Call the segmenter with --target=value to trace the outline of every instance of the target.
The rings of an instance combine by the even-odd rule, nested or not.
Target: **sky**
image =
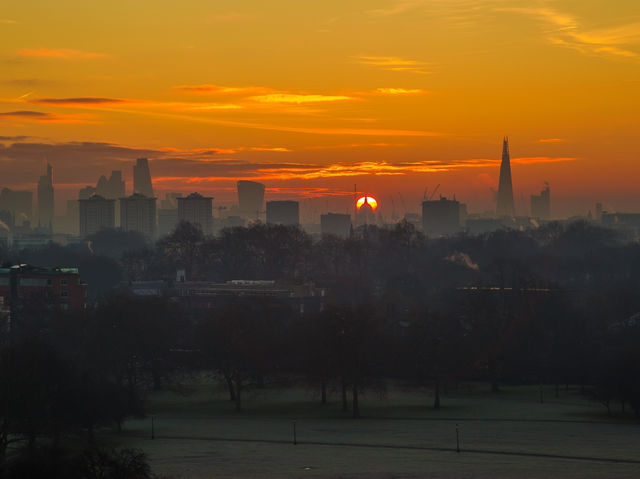
[[[640,211],[640,3],[636,0],[397,0],[325,0],[321,2],[246,0],[40,1],[23,0],[5,3],[0,11],[0,186],[33,190],[47,160],[54,166],[58,214],[64,211],[64,200],[75,197],[79,189],[115,169],[122,170],[130,193],[132,189],[132,166],[137,157],[149,157],[156,193],[197,191],[214,197],[214,207],[236,203],[235,182],[243,178],[265,183],[267,199],[299,199],[306,213],[350,212],[354,189],[376,196],[385,215],[417,212],[422,198],[434,191],[466,203],[471,214],[493,209],[503,137],[509,135],[517,214],[529,214],[529,197],[550,182],[553,217],[587,213],[598,200],[610,211]]]

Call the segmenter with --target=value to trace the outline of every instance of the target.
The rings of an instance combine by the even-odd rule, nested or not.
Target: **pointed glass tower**
[[[508,137],[503,138],[503,145],[502,160],[500,170],[499,186],[497,198],[497,205],[496,212],[497,216],[515,216],[514,200],[511,173]]]

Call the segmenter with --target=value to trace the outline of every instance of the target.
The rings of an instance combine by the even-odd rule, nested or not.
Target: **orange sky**
[[[2,5],[0,20],[0,185],[33,189],[47,159],[55,166],[58,209],[84,185],[95,184],[99,175],[122,169],[130,191],[133,159],[148,156],[157,192],[196,190],[214,196],[216,204],[227,205],[235,202],[235,181],[241,178],[261,180],[267,187],[267,199],[302,199],[303,212],[349,211],[354,186],[377,197],[384,215],[417,210],[425,189],[440,185],[440,192],[466,202],[472,213],[494,208],[491,189],[496,187],[502,135],[510,135],[517,213],[528,214],[528,197],[550,182],[554,217],[585,212],[601,200],[609,210],[640,211],[639,169],[640,127],[640,3],[636,0],[497,0],[301,1],[216,0],[101,2],[23,0]]]

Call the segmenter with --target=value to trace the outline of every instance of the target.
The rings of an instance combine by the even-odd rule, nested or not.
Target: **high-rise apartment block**
[[[453,201],[443,197],[438,200],[431,200],[422,202],[422,210],[423,230],[425,234],[433,236],[450,235],[460,231],[460,203],[454,199]]]
[[[266,222],[271,224],[294,225],[299,225],[299,203],[296,201],[270,201],[266,203]]]
[[[79,232],[82,237],[86,237],[104,229],[115,228],[115,200],[111,199],[107,199],[98,195],[94,195],[88,199],[82,199],[78,200],[79,212]]]
[[[263,208],[265,187],[263,184],[253,181],[241,180],[237,182],[237,187],[239,206],[239,213],[242,217],[254,220],[259,219]]]
[[[205,197],[195,192],[183,198],[177,198],[178,206],[178,220],[188,222],[197,225],[201,228],[202,232],[208,235],[212,234],[213,224],[212,205],[213,197]]]
[[[548,184],[546,184],[544,189],[540,193],[539,195],[531,195],[531,213],[532,217],[537,218],[543,220],[549,220],[551,215],[551,211],[550,188]]]
[[[151,238],[155,238],[156,234],[156,198],[143,195],[135,192],[132,196],[120,198],[120,227],[125,231],[137,231]]]
[[[352,226],[350,214],[329,213],[321,215],[321,235],[333,235],[341,237],[345,237],[349,236]]]

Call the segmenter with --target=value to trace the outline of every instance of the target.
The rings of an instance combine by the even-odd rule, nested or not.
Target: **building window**
[[[68,303],[61,303],[60,306],[61,309],[64,310],[68,310],[69,308],[69,307]]]
[[[60,295],[62,297],[68,297],[68,291],[66,290],[61,290]]]
[[[68,279],[61,279],[60,282],[61,285],[64,286],[68,285]]]

